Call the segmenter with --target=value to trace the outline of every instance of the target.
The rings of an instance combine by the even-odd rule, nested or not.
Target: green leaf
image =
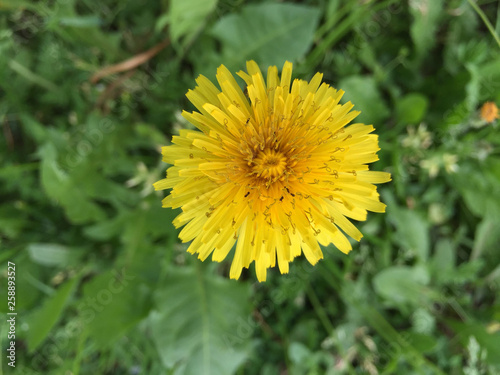
[[[495,59],[490,59],[479,67],[479,71],[477,73],[481,80],[478,85],[481,85],[481,100],[490,100],[496,97],[497,99],[497,104],[500,97],[500,59],[497,55]]]
[[[23,65],[17,61],[13,59],[9,61],[9,67],[15,72],[28,81],[32,83],[40,86],[50,91],[57,91],[58,87],[57,85],[32,71],[27,67]]]
[[[436,327],[436,319],[434,315],[430,311],[427,306],[422,306],[414,310],[411,315],[412,328],[412,332],[414,332],[419,334],[430,335],[435,331]]]
[[[71,248],[55,243],[33,243],[28,246],[28,253],[33,261],[39,264],[49,266],[66,266],[77,262],[83,254],[79,249]]]
[[[478,274],[485,265],[484,259],[471,260],[471,261],[460,264],[452,274],[453,278],[452,282],[456,284],[463,284],[469,282],[477,281],[479,278]]]
[[[169,17],[170,25],[170,35],[173,42],[177,42],[183,36],[196,34],[204,25],[205,18],[217,7],[217,0],[172,0],[170,3]]]
[[[456,333],[457,338],[465,348],[471,336],[475,337],[482,348],[486,349],[487,362],[496,365],[500,365],[500,347],[497,342],[500,342],[500,332],[496,331],[495,333],[489,333],[481,323],[470,321],[463,322],[452,320],[448,320],[447,323]]]
[[[298,364],[304,363],[307,359],[311,357],[311,352],[308,347],[303,344],[299,342],[291,342],[288,348],[288,355],[290,359],[293,363]]]
[[[379,91],[373,77],[369,76],[351,76],[340,81],[337,88],[344,90],[345,92],[343,99],[344,102],[351,101],[355,110],[361,111],[361,113],[356,119],[356,121],[372,124],[376,127],[382,127],[385,120],[389,118],[390,112]]]
[[[471,260],[479,258],[483,253],[488,252],[492,254],[496,252],[498,248],[498,244],[500,241],[500,223],[497,212],[497,215],[489,215],[483,219],[477,227],[474,239],[474,243],[473,250],[471,256]]]
[[[0,250],[0,264],[6,263],[12,259],[13,259],[16,254],[18,251],[17,249],[13,249],[7,250],[4,248],[3,247],[1,252]]]
[[[156,145],[161,146],[169,144],[169,140],[164,133],[159,130],[153,125],[145,123],[139,123],[134,125],[134,130],[141,139],[145,139],[150,142]]]
[[[408,340],[411,345],[418,351],[423,354],[427,354],[436,348],[438,344],[437,340],[434,336],[420,333],[413,332],[409,331],[410,332],[405,332],[405,336]]]
[[[136,273],[128,269],[123,268],[119,270],[110,270],[94,278],[84,286],[82,299],[78,306],[79,313],[88,330],[89,336],[94,339],[99,348],[108,346],[147,316],[151,306],[149,290],[141,282]]]
[[[417,124],[422,121],[426,113],[429,101],[424,95],[417,93],[410,93],[400,99],[396,103],[396,115],[398,123],[409,124]]]
[[[277,65],[281,67],[285,60],[294,61],[304,56],[312,44],[320,13],[318,9],[312,7],[287,3],[280,4],[270,3],[265,3],[257,5],[247,5],[240,14],[229,14],[218,21],[212,30],[212,34],[223,43],[223,53],[226,57],[225,62],[229,69],[241,66],[245,60],[254,59],[261,66]]]
[[[43,146],[39,152],[42,158],[41,169],[41,183],[48,197],[61,204],[70,220],[75,224],[79,224],[91,221],[103,219],[104,213],[101,208],[90,200],[77,184],[75,184],[70,175],[61,169],[56,159],[57,155],[56,149],[53,145],[48,143]]]
[[[42,143],[47,140],[49,136],[47,128],[45,127],[29,115],[25,113],[20,113],[19,117],[21,121],[25,135],[31,138],[41,144]]]
[[[500,191],[498,187],[500,184],[500,160],[493,158],[488,158],[484,163],[478,164],[469,162],[461,164],[457,174],[451,175],[454,184],[462,195],[467,206],[471,212],[479,217],[485,217],[500,211]]]
[[[400,306],[409,303],[413,305],[418,305],[423,299],[427,299],[427,295],[425,286],[430,280],[429,275],[426,268],[420,267],[395,266],[383,270],[376,275],[373,280],[375,291],[382,297],[392,305]]]
[[[410,28],[410,34],[413,40],[418,57],[421,57],[434,46],[436,40],[435,35],[439,25],[439,20],[443,6],[443,0],[419,0],[417,1],[410,1],[410,11],[413,17],[413,21]]]
[[[428,223],[415,211],[394,206],[393,206],[388,211],[388,218],[396,228],[397,232],[393,239],[406,250],[414,253],[417,258],[422,261],[426,261],[428,257],[430,247],[430,243]]]
[[[436,245],[435,249],[435,253],[432,259],[431,268],[433,274],[433,278],[439,283],[444,283],[449,281],[453,279],[453,273],[455,268],[456,260],[456,251],[454,247],[452,242],[448,239],[441,239]]]
[[[102,241],[109,240],[122,232],[124,227],[130,219],[133,219],[133,212],[127,211],[123,211],[118,213],[112,218],[108,220],[102,220],[92,225],[85,228],[84,231],[85,235],[92,239]]]
[[[15,238],[21,235],[22,231],[27,227],[29,227],[29,223],[26,217],[26,213],[21,210],[16,208],[14,204],[10,203],[11,204],[6,204],[0,205],[0,234],[1,234],[8,238]]]
[[[60,3],[55,3],[51,6],[44,3],[38,3],[35,12],[41,16],[46,18],[45,27],[48,32],[56,34],[61,38],[71,43],[91,46],[97,48],[111,58],[119,58],[123,56],[118,46],[121,39],[121,35],[110,30],[106,32],[101,31],[99,26],[95,23],[88,23],[89,19],[92,20],[92,16],[80,16],[77,12],[77,6],[75,1],[66,1],[64,4]],[[83,22],[86,22],[86,26],[82,27]]]
[[[103,22],[98,16],[92,15],[90,16],[65,17],[61,17],[59,20],[59,24],[63,26],[68,26],[80,28],[90,28],[98,26],[102,26]]]
[[[390,347],[390,349],[401,353],[417,371],[416,373],[424,373],[444,375],[445,373],[424,356],[421,352],[414,347],[406,337],[399,331],[375,308],[366,299],[362,299],[353,291],[354,287],[349,283],[343,286],[342,295],[344,300],[347,301],[349,306],[361,314],[366,321],[385,341]]]
[[[29,332],[26,338],[29,351],[32,352],[37,349],[39,345],[43,342],[48,335],[50,331],[56,324],[60,318],[68,301],[73,294],[80,279],[80,275],[79,275],[68,281],[63,285],[59,287],[56,293],[45,301],[42,307],[26,318],[29,328]]]
[[[32,2],[28,1],[12,0],[2,0],[1,7],[6,10],[13,9],[11,10],[17,9],[22,10],[27,9],[31,9],[35,8],[35,6]]]
[[[249,309],[248,303],[249,291],[246,285],[220,278],[201,274],[200,267],[196,273],[191,269],[173,269],[168,272],[168,277],[163,283],[164,287],[156,295],[156,310],[151,317],[151,330],[158,350],[165,366],[170,369],[178,366],[176,374],[188,375],[193,374],[218,375],[233,374],[236,369],[246,358],[248,354],[241,345],[250,339],[254,324],[248,319]]]

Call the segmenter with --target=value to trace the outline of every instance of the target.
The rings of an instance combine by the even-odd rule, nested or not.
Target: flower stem
[[[331,335],[335,329],[333,325],[330,321],[316,294],[313,288],[310,284],[307,288],[306,293],[313,307],[316,314],[327,332],[328,335]]]

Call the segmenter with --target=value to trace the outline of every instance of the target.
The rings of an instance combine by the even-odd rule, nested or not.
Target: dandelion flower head
[[[247,61],[247,73],[241,71],[237,73],[247,85],[243,91],[225,65],[218,68],[216,76],[220,89],[204,76],[198,76],[196,88],[188,91],[187,97],[199,111],[182,113],[198,130],[180,130],[180,134],[173,136],[172,144],[162,148],[163,161],[172,165],[167,171],[167,177],[154,184],[156,190],[172,189],[163,201],[163,207],[181,208],[182,212],[172,221],[176,227],[184,226],[179,235],[182,242],[192,241],[187,251],[204,260],[212,254],[212,260],[220,262],[235,248],[229,276],[234,279],[240,278],[243,267],[248,268],[254,261],[258,281],[265,281],[268,268],[278,265],[280,273],[289,273],[289,263],[302,254],[313,265],[324,257],[320,245],[326,246],[333,243],[341,252],[348,253],[352,248],[346,234],[359,242],[362,235],[349,219],[366,221],[367,211],[384,212],[386,207],[379,199],[375,184],[390,181],[390,174],[383,172],[370,171],[367,164],[377,160],[378,138],[373,132],[373,126],[357,123],[347,126],[358,114],[351,103],[339,104],[343,93],[322,82],[322,74],[317,73],[309,82],[292,78],[292,63],[286,62],[279,76],[277,66],[268,67],[266,80],[255,61]]]
[[[488,123],[492,123],[493,122],[500,117],[498,108],[494,102],[488,101],[490,102],[485,102],[481,108],[480,113],[481,119],[482,119]]]

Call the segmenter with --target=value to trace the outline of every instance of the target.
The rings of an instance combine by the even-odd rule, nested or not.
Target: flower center
[[[253,159],[253,171],[258,177],[267,178],[275,178],[281,176],[285,169],[287,165],[287,158],[280,152],[273,149],[266,149],[260,152],[257,157]]]

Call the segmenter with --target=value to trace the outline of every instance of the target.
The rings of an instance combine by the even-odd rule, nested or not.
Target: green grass
[[[7,261],[16,263],[16,370],[10,369],[3,354],[0,373],[51,374],[437,374],[500,374],[500,251],[500,151],[499,120],[487,124],[480,116],[480,107],[489,100],[500,106],[500,8],[497,1],[365,1],[311,0],[302,2],[189,0],[139,2],[55,0],[34,2],[0,1],[0,313],[7,314]],[[365,236],[348,256],[331,247],[324,249],[325,258],[312,268],[302,257],[294,261],[287,276],[270,269],[267,283],[257,283],[253,267],[237,281],[228,279],[230,261],[203,264],[187,252],[171,222],[178,212],[161,208],[162,193],[154,192],[151,184],[164,176],[166,167],[158,151],[180,129],[188,126],[179,113],[193,108],[184,95],[200,73],[213,79],[217,66],[224,64],[233,71],[244,68],[245,59],[254,59],[263,66],[293,61],[295,77],[309,79],[319,70],[327,83],[346,91],[345,96],[362,112],[358,120],[374,125],[380,138],[380,160],[371,168],[391,172],[394,181],[379,188],[388,213],[369,214],[367,222],[356,223]],[[92,77],[105,68],[139,56],[155,46],[160,46],[142,60],[93,81]],[[2,316],[0,340],[4,354],[9,345],[7,315]]]

